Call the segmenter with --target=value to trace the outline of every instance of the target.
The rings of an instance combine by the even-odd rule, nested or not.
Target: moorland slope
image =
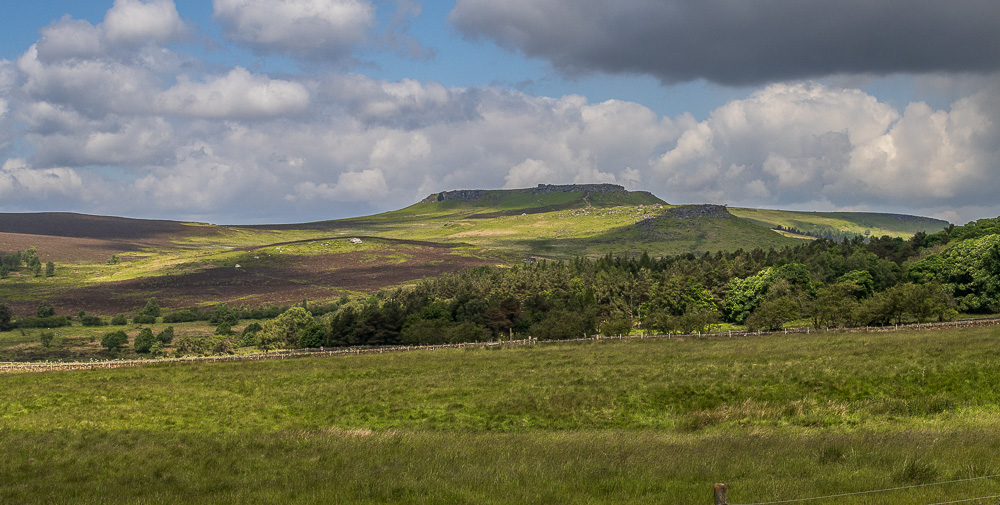
[[[907,236],[916,231],[936,232],[948,223],[931,219],[855,213],[826,214],[728,208],[716,205],[672,205],[645,191],[630,191],[613,184],[544,185],[511,190],[464,190],[439,192],[403,209],[370,216],[297,224],[231,226],[58,213],[0,214],[0,254],[36,248],[41,262],[56,262],[55,276],[40,277],[14,272],[0,282],[0,296],[19,313],[31,313],[41,300],[54,304],[62,313],[91,312],[106,314],[132,310],[154,295],[167,307],[228,303],[250,305],[295,303],[305,299],[321,301],[355,293],[363,293],[473,266],[518,263],[528,258],[560,260],[608,255],[638,256],[645,252],[654,257],[676,254],[778,248],[802,243],[808,236],[792,236],[776,227],[794,228],[817,236],[829,231]]]

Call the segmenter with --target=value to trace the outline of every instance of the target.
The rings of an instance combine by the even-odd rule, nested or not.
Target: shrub
[[[238,342],[238,347],[248,347],[257,346],[257,342],[256,333],[243,333],[240,338]]]
[[[289,309],[276,318],[265,322],[257,337],[259,347],[265,350],[269,350],[285,346],[297,345],[305,328],[314,322],[314,318],[303,308],[298,305]]]
[[[98,316],[83,314],[79,318],[82,325],[90,327],[102,326],[106,323]]]
[[[163,344],[158,341],[154,342],[149,351],[151,356],[160,356],[164,354]]]
[[[632,329],[633,323],[631,318],[622,313],[618,313],[613,316],[599,325],[599,330],[602,335],[610,336],[613,335],[628,335]]]
[[[176,352],[179,355],[194,355],[214,353],[217,354],[231,354],[233,350],[233,345],[230,339],[217,336],[195,336],[185,335],[177,339]]]
[[[215,305],[211,313],[210,313],[208,321],[212,324],[219,325],[227,322],[230,326],[235,325],[239,322],[240,316],[239,311],[222,303]]]
[[[134,350],[138,353],[149,353],[156,340],[152,331],[150,328],[143,328],[135,338],[133,344]]]
[[[200,316],[190,309],[185,309],[166,314],[163,318],[163,323],[172,323],[191,322],[199,320]]]
[[[53,306],[49,304],[43,302],[38,305],[36,312],[36,317],[43,318],[50,317],[55,315],[55,310]]]
[[[593,333],[593,328],[582,319],[579,314],[567,311],[552,311],[547,318],[531,326],[529,333],[532,336],[545,340],[568,339],[581,337],[586,333]]]
[[[5,304],[0,304],[0,331],[7,331],[12,330],[14,326],[12,323],[13,316],[12,312],[9,307]]]
[[[169,326],[161,331],[156,337],[158,341],[164,345],[169,345],[173,340],[175,336],[174,326]]]
[[[119,330],[107,333],[102,337],[101,345],[110,351],[116,351],[128,344],[128,335],[122,330]]]
[[[776,331],[781,330],[786,322],[793,320],[799,317],[798,305],[789,296],[782,296],[777,298],[765,300],[746,320],[747,329],[751,331],[763,330]]]
[[[111,319],[110,324],[117,326],[122,326],[128,324],[128,320],[126,314],[117,314]]]
[[[241,347],[257,346],[257,340],[256,335],[263,327],[258,323],[254,322],[243,329],[238,345]]]
[[[156,298],[154,297],[148,299],[146,304],[144,308],[140,310],[139,315],[151,316],[154,318],[161,316],[161,310]]]
[[[298,344],[303,348],[317,348],[325,345],[327,340],[328,333],[326,329],[326,326],[317,321],[313,321],[306,326],[301,333]]]
[[[70,319],[66,316],[59,315],[61,316],[39,317],[28,317],[17,320],[17,325],[22,328],[53,328],[69,326],[71,325]]]
[[[243,315],[244,318],[249,319],[261,320],[274,318],[278,316],[287,309],[287,307],[271,306],[266,307],[260,307],[246,311]]]
[[[54,333],[47,331],[43,331],[40,335],[40,340],[43,347],[48,348],[51,344],[54,337]]]
[[[133,324],[156,324],[156,317],[146,314],[138,314],[133,319]]]
[[[207,350],[208,341],[207,337],[196,337],[188,335],[178,338],[176,345],[176,351],[178,355],[201,354]]]
[[[212,354],[233,354],[233,345],[229,338],[216,338],[212,343]]]

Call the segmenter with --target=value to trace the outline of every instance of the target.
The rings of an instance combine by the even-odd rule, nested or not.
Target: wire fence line
[[[964,503],[976,501],[981,500],[996,499],[1000,499],[1000,495],[990,495],[992,496],[987,496],[971,498],[945,502],[939,502],[927,505],[948,505],[960,503]]]
[[[775,331],[722,330],[690,333],[607,335],[584,335],[579,338],[551,340],[542,340],[532,337],[484,342],[428,345],[398,345],[394,346],[304,349],[284,350],[260,353],[169,358],[118,360],[93,360],[85,362],[0,362],[0,373],[58,371],[133,367],[151,364],[174,363],[191,363],[268,360],[312,356],[327,356],[397,352],[475,347],[484,348],[507,346],[519,346],[531,344],[612,340],[727,337],[733,338],[785,334],[881,332],[921,329],[935,329],[1000,325],[1000,317],[986,317],[944,322],[883,326],[873,326],[850,328],[813,328],[809,327],[791,328]]]
[[[423,350],[466,348],[482,348],[504,346],[518,346],[538,343],[537,339],[529,337],[525,339],[500,341],[416,346],[404,346],[359,347],[326,349],[301,349],[234,355],[196,356],[173,358],[165,358],[76,362],[8,362],[0,363],[0,372],[32,372],[120,368],[141,366],[150,364],[255,361],[296,358],[300,357],[375,354]]]
[[[943,485],[999,478],[1000,474],[991,475],[921,484],[880,489],[845,493],[830,495],[784,500],[739,504],[733,503],[728,505],[773,505],[806,502],[827,499],[891,492],[920,488]],[[940,505],[985,499],[1000,497],[1000,495],[995,496],[989,496],[949,502],[944,502],[930,505]]]
[[[1000,499],[1000,495],[992,495],[990,496],[986,496],[964,499],[952,501],[944,502],[938,502],[927,505],[948,505],[960,503],[965,503],[982,500],[995,499]]]

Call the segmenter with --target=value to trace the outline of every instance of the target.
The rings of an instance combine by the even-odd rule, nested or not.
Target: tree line
[[[860,236],[838,242],[823,239],[781,249],[755,249],[653,258],[644,253],[636,257],[616,256],[560,262],[526,263],[509,267],[479,267],[422,281],[411,288],[385,291],[329,307],[320,318],[304,307],[293,308],[262,325],[256,343],[263,348],[447,343],[496,339],[516,334],[548,339],[572,338],[588,334],[617,334],[641,331],[660,333],[700,331],[722,322],[754,329],[779,329],[791,321],[806,321],[815,327],[845,327],[952,319],[960,313],[1000,313],[1000,218],[982,220],[932,234],[918,233],[909,239]]]

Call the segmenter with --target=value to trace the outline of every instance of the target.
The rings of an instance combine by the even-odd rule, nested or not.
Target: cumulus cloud
[[[308,105],[310,96],[308,90],[302,84],[285,80],[273,79],[263,75],[253,75],[244,68],[236,67],[227,74],[204,83],[194,82],[184,79],[158,96],[156,101],[160,110],[165,113],[182,115],[201,118],[232,118],[249,119],[294,114],[304,109]]]
[[[44,62],[49,63],[78,58],[93,58],[103,56],[113,51],[121,55],[140,50],[144,47],[183,40],[192,30],[180,17],[172,0],[116,0],[107,13],[103,22],[96,26],[85,20],[78,20],[65,16],[40,30],[41,36],[37,44],[37,58]]]
[[[336,183],[317,183],[310,181],[305,181],[294,185],[294,193],[285,196],[285,201],[307,200],[335,200],[345,202],[362,202],[384,197],[391,194],[381,169],[368,169],[357,172],[343,172],[338,175]]]
[[[936,110],[921,102],[911,103],[902,113],[858,90],[834,88],[814,83],[773,84],[742,100],[733,101],[713,111],[709,118],[683,133],[675,146],[652,163],[651,179],[687,201],[709,200],[755,206],[795,206],[819,208],[922,209],[938,215],[943,207],[996,206],[991,189],[1000,178],[1000,157],[995,143],[1000,137],[994,118],[985,115],[995,94],[987,91],[958,101],[948,110]]]
[[[1000,70],[1000,11],[992,0],[957,0],[946,2],[915,2],[904,0],[744,0],[661,1],[633,0],[607,2],[600,0],[458,0],[449,20],[467,37],[492,40],[504,47],[544,60],[571,74],[594,72],[654,75],[666,83],[704,79],[734,86],[839,74],[872,74],[954,72],[987,72]]]
[[[173,3],[118,1],[112,9],[135,9],[139,39],[109,32],[117,21],[111,13],[97,26],[65,17],[43,30],[41,38],[14,62],[0,60],[0,154],[7,160],[0,171],[0,208],[11,210],[71,204],[87,212],[223,222],[303,221],[365,214],[398,208],[441,190],[533,186],[539,183],[610,182],[652,192],[672,203],[712,203],[821,210],[856,209],[930,214],[954,220],[1000,214],[993,192],[1000,177],[1000,89],[993,79],[946,107],[917,102],[896,107],[858,89],[807,82],[776,83],[715,108],[702,122],[687,114],[666,118],[640,104],[621,100],[592,101],[583,96],[538,97],[493,86],[460,88],[414,79],[386,80],[338,72],[279,76],[238,68],[183,64],[191,57],[176,55],[163,44],[180,33],[169,11],[160,25],[143,15]],[[243,14],[273,13],[282,22],[302,17],[312,3],[218,0],[217,15],[228,6]],[[532,4],[543,13],[560,4],[544,0]],[[295,47],[277,37],[267,50]],[[517,2],[508,3],[510,12],[524,12]],[[273,12],[288,7],[294,15]]]
[[[67,168],[35,169],[30,166],[23,159],[8,159],[0,167],[0,197],[6,201],[21,201],[74,195],[81,189],[82,185],[81,179],[74,170]]]
[[[365,40],[375,21],[375,6],[366,0],[213,0],[214,18],[223,25],[227,38],[246,44],[262,53],[277,52],[308,59],[335,60],[345,57],[353,46]]]
[[[109,113],[131,113],[147,109],[159,85],[159,80],[153,70],[144,65],[137,65],[110,58],[71,59],[50,63],[40,60],[37,44],[33,46],[16,61],[24,83],[19,89],[34,100],[67,105],[80,112],[93,117],[99,117]]]
[[[419,128],[442,123],[464,122],[478,117],[478,89],[449,89],[439,83],[431,82],[423,83],[413,79],[404,79],[396,82],[375,80],[356,74],[339,76],[329,76],[323,84],[323,92],[326,99],[343,105],[346,113],[363,120],[368,124],[407,129]]]
[[[41,36],[37,44],[37,58],[49,62],[75,58],[91,58],[99,55],[105,50],[103,37],[100,29],[89,22],[84,20],[75,20],[66,15],[64,18],[40,30]]]
[[[100,121],[83,121],[75,114],[52,108],[46,104],[37,104],[33,109],[32,122],[52,122],[26,134],[25,139],[31,142],[35,149],[34,163],[43,166],[63,166],[114,165],[139,169],[147,164],[161,162],[171,156],[174,133],[172,125],[163,118],[153,117],[126,118],[116,117]]]
[[[177,39],[185,32],[186,28],[177,11],[173,0],[115,0],[113,7],[107,12],[102,26],[104,34],[107,40],[116,44],[166,43]]]

